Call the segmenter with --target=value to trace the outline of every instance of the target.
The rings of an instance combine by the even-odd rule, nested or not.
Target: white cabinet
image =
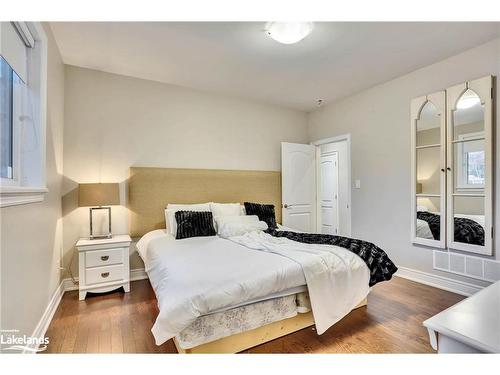
[[[423,324],[428,330],[432,347],[440,353],[500,353],[500,281],[499,281],[442,312],[423,322]]]
[[[108,292],[123,287],[125,292],[130,292],[129,247],[132,239],[127,235],[116,235],[109,239],[101,239],[97,240],[81,239],[77,242],[76,246],[79,253],[79,300],[85,299],[87,292]]]
[[[411,141],[412,163],[411,167],[412,181],[411,203],[412,207],[411,238],[413,243],[440,248],[445,248],[486,255],[493,255],[493,156],[493,76],[488,76],[479,79],[466,82],[435,93],[413,99],[411,103]]]

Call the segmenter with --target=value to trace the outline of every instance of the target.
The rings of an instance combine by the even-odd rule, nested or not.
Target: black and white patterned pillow
[[[181,239],[193,237],[208,236],[215,236],[216,232],[213,225],[213,220],[212,213],[208,211],[178,211],[174,213],[177,225],[176,239]]]
[[[266,222],[269,228],[272,229],[277,228],[277,225],[275,215],[275,209],[274,205],[270,204],[261,204],[248,202],[244,202],[245,210],[247,215],[257,215],[260,221]]]

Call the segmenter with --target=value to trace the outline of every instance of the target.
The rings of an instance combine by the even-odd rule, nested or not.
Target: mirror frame
[[[411,222],[411,243],[427,246],[442,248],[446,248],[446,175],[445,171],[446,159],[446,95],[445,91],[441,91],[416,98],[411,101],[411,206],[412,217]],[[417,181],[417,126],[420,115],[423,108],[427,102],[431,102],[436,108],[440,117],[440,160],[439,169],[441,170],[440,177],[440,190],[439,194],[440,202],[440,240],[428,239],[417,237],[416,232],[417,220],[417,193],[416,189]],[[426,194],[418,194],[420,196],[426,196]]]
[[[446,90],[447,106],[447,174],[447,230],[447,246],[451,249],[486,255],[493,255],[493,191],[494,172],[493,147],[493,76],[487,76],[482,78],[462,83],[451,87]],[[467,196],[467,193],[454,193],[454,182],[455,178],[454,161],[454,145],[453,134],[454,128],[453,114],[456,109],[457,104],[462,95],[469,89],[473,90],[479,97],[484,107],[485,178],[484,193],[485,241],[484,246],[456,242],[453,240],[454,228],[454,196]],[[469,195],[478,196],[477,193]]]

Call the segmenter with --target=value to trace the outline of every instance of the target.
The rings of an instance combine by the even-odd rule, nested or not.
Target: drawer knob
[[[109,258],[109,256],[101,256],[101,260],[103,261],[107,261]]]
[[[109,272],[104,272],[106,273],[101,273],[101,277],[106,278],[109,276]]]

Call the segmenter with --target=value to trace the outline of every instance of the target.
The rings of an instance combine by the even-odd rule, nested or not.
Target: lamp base
[[[110,239],[114,236],[111,234],[107,234],[109,235],[100,235],[90,236],[89,239],[90,240],[107,239]]]
[[[94,207],[89,209],[90,221],[90,234],[89,239],[91,240],[104,239],[108,239],[112,238],[111,227],[111,207],[104,207],[100,206],[98,207]],[[93,217],[93,212],[95,211],[99,211],[102,210],[107,210],[108,214],[107,213],[108,221],[108,229],[107,233],[102,233],[94,234]]]

